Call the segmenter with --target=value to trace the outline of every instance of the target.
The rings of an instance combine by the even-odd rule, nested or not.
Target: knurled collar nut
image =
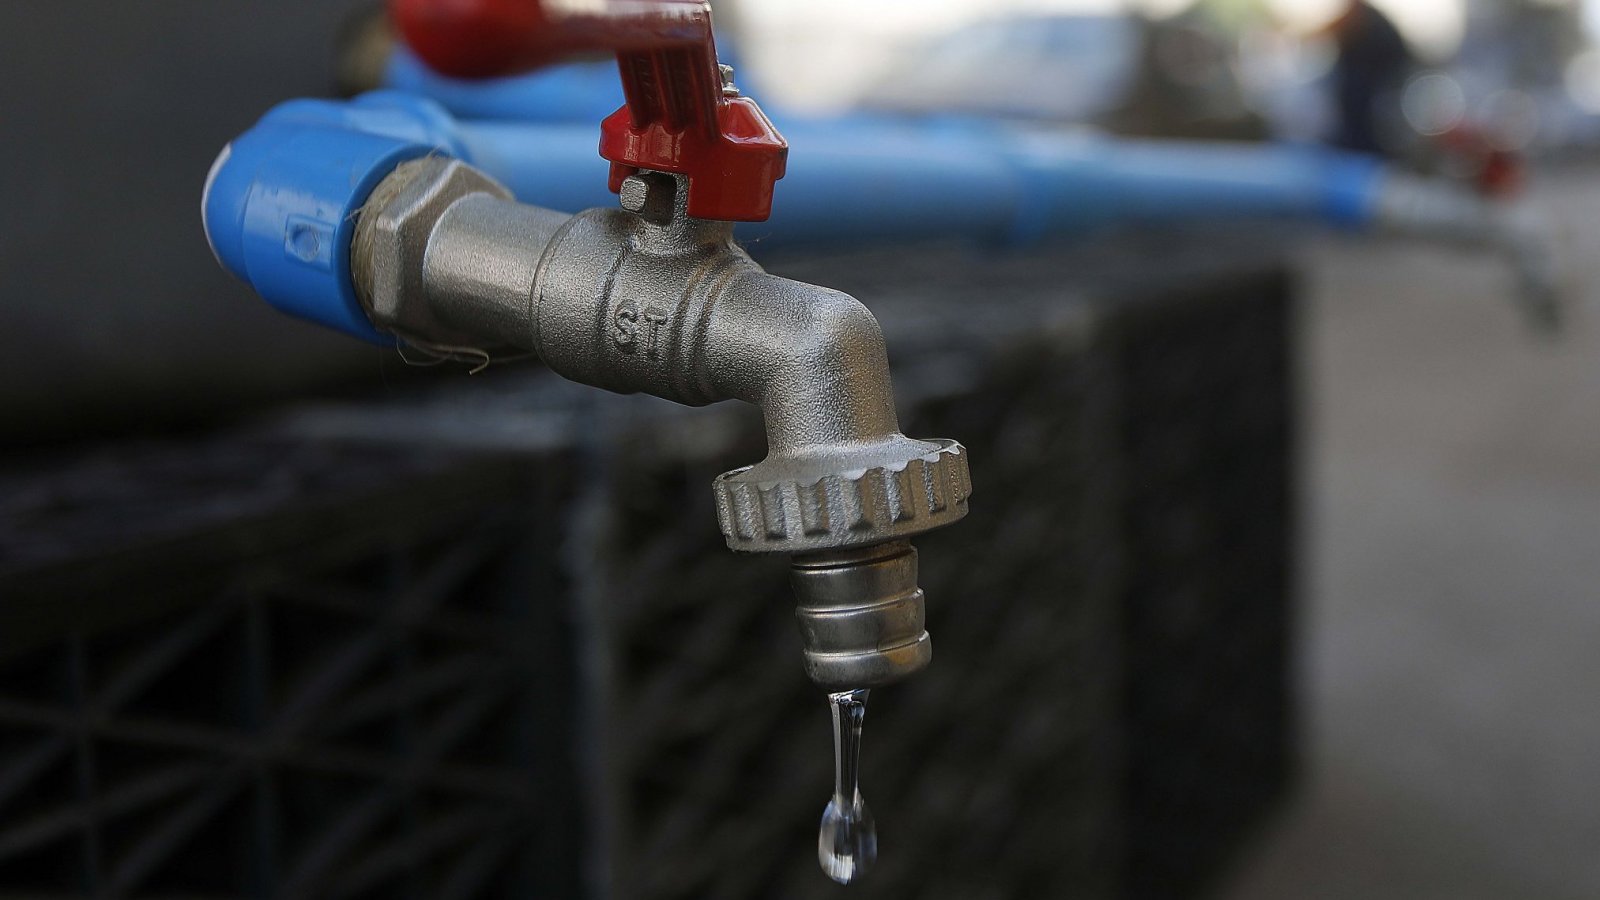
[[[719,524],[730,549],[743,552],[803,553],[865,545],[909,537],[957,522],[967,514],[971,483],[965,447],[954,441],[936,440],[937,450],[902,463],[828,475],[811,482],[745,480],[749,467],[721,475],[714,484]]]

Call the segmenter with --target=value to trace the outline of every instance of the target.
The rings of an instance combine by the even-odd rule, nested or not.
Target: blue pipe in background
[[[759,250],[771,246],[933,238],[971,238],[999,244],[1020,244],[1054,235],[1085,232],[1114,224],[1269,218],[1321,221],[1359,228],[1372,223],[1385,172],[1373,158],[1310,147],[1119,140],[1095,135],[963,120],[898,121],[861,117],[824,120],[793,119],[783,127],[791,145],[788,175],[778,183],[772,220],[740,226],[739,236]],[[208,239],[222,264],[283,310],[378,341],[354,294],[348,255],[355,222],[374,187],[401,162],[434,153],[462,158],[507,186],[520,200],[567,212],[617,203],[607,187],[608,163],[599,157],[596,123],[459,122],[436,103],[400,92],[378,92],[348,102],[301,100],[280,105],[226,149],[211,172],[203,205]]]
[[[381,180],[405,162],[437,151],[460,156],[464,151],[453,139],[454,124],[441,107],[414,97],[364,97],[348,103],[300,99],[279,105],[222,151],[208,174],[201,206],[207,240],[218,261],[234,276],[252,285],[268,302],[283,311],[376,342],[392,342],[372,327],[355,294],[349,254],[359,211]]]
[[[786,177],[777,184],[772,220],[738,226],[741,239],[763,245],[964,237],[1002,244],[1028,243],[1047,236],[1087,232],[1116,225],[1272,218],[1319,222],[1358,229],[1371,222],[1385,167],[1377,158],[1311,146],[1133,140],[979,120],[899,120],[867,116],[833,119],[790,118],[779,125],[791,148]],[[617,202],[606,188],[607,164],[598,157],[595,123],[462,122],[454,133],[467,158],[527,202],[568,211]]]
[[[1367,221],[1379,160],[1312,146],[1118,140],[982,119],[942,120],[860,114],[836,118],[806,118],[777,112],[773,118],[792,146],[787,179],[779,185],[773,222],[740,228],[741,237],[779,242],[969,234],[1004,241],[1029,240],[1055,233],[1090,230],[1115,224],[1271,217],[1302,219],[1358,228]],[[559,129],[559,122],[578,125],[584,138],[594,135],[595,123],[622,104],[620,82],[609,62],[561,66],[526,75],[482,81],[454,80],[435,74],[401,44],[390,59],[388,84],[434,99],[463,121],[484,158],[476,162],[528,201],[551,206],[610,203],[609,197],[554,183],[555,173],[523,169],[546,153],[583,167],[571,155],[580,138]],[[541,127],[536,137],[520,129],[531,122]]]

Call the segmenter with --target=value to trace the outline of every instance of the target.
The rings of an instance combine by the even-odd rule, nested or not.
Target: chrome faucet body
[[[426,351],[487,358],[506,353],[535,353],[554,371],[572,380],[621,393],[643,392],[693,406],[733,399],[755,404],[764,417],[769,453],[760,463],[723,474],[714,483],[719,523],[734,551],[791,553],[807,674],[826,690],[864,689],[891,683],[924,667],[932,656],[910,536],[955,522],[965,515],[971,488],[964,448],[952,440],[910,440],[899,429],[882,332],[868,308],[844,293],[768,274],[732,241],[732,223],[689,217],[683,178],[650,171],[631,176],[622,188],[624,209],[593,209],[572,216],[513,201],[507,190],[459,160],[432,155],[403,163],[374,189],[356,223],[350,265],[358,299],[374,326]]]

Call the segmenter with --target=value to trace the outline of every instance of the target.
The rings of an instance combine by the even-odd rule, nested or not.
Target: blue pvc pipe
[[[1367,221],[1382,163],[1374,158],[1311,146],[1127,140],[977,119],[920,119],[865,115],[812,120],[779,113],[773,117],[792,147],[787,178],[778,185],[772,222],[740,227],[741,237],[776,242],[928,237],[963,234],[1006,243],[1121,224],[1264,218],[1296,219],[1359,228]],[[474,148],[474,160],[528,202],[573,209],[613,202],[600,188],[606,166],[592,157],[598,121],[621,104],[620,82],[611,63],[569,65],[515,77],[476,82],[443,79],[400,46],[390,64],[389,83],[434,99],[464,121],[463,139]]]
[[[357,297],[351,274],[350,248],[360,210],[378,184],[404,162],[433,153],[460,155],[464,150],[454,141],[455,122],[436,104],[404,95],[369,95],[347,103],[300,99],[279,105],[223,150],[208,175],[201,204],[207,240],[220,264],[280,310],[379,343],[393,343],[371,325]]]
[[[780,125],[791,146],[787,176],[777,184],[772,220],[740,226],[740,237],[763,244],[818,243],[886,239],[966,237],[999,243],[1024,243],[1052,235],[1080,233],[1117,225],[1253,219],[1303,220],[1360,229],[1370,221],[1384,168],[1376,158],[1310,146],[1134,140],[975,121],[899,121],[864,117],[829,120],[792,119]],[[530,203],[568,211],[616,202],[606,187],[607,164],[598,157],[595,123],[460,123],[456,136],[468,159]]]
[[[784,127],[792,146],[787,176],[778,183],[772,220],[740,226],[739,236],[759,249],[781,243],[834,243],[946,237],[1014,244],[1116,224],[1272,218],[1320,221],[1360,228],[1371,220],[1384,169],[1373,158],[1309,147],[1133,141],[972,121],[892,121],[861,119],[794,120]],[[404,161],[433,153],[458,157],[483,169],[525,201],[566,212],[613,204],[594,123],[459,123],[435,103],[402,92],[379,92],[347,102],[295,100],[274,109],[222,153],[207,182],[203,205],[207,236],[220,262],[281,309],[369,339],[384,340],[367,321],[354,292],[348,253],[355,222],[375,186]]]

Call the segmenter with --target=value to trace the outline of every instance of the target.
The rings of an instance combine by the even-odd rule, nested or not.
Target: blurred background
[[[1220,203],[1143,216],[1177,188],[1127,179],[1071,227],[1024,246],[885,233],[754,250],[772,271],[854,292],[884,323],[906,419],[974,446],[975,517],[925,549],[941,653],[925,686],[885,691],[868,729],[866,785],[883,834],[881,896],[1596,897],[1600,887],[1600,361],[1600,237],[1600,3],[1592,0],[1059,0],[717,0],[719,34],[745,88],[783,125],[851,117],[973,123],[985,133],[1140,144],[1333,148],[1473,199],[1505,232],[1333,223],[1310,211],[1262,218]],[[826,714],[799,674],[781,571],[722,550],[705,488],[712,474],[760,455],[749,411],[692,411],[567,385],[528,362],[479,373],[416,362],[279,315],[216,265],[200,225],[200,193],[215,154],[277,102],[384,87],[396,45],[370,4],[321,0],[0,3],[0,332],[0,896],[740,896],[836,893],[812,868],[810,826],[826,797]],[[1073,462],[1041,490],[1047,450]]]

